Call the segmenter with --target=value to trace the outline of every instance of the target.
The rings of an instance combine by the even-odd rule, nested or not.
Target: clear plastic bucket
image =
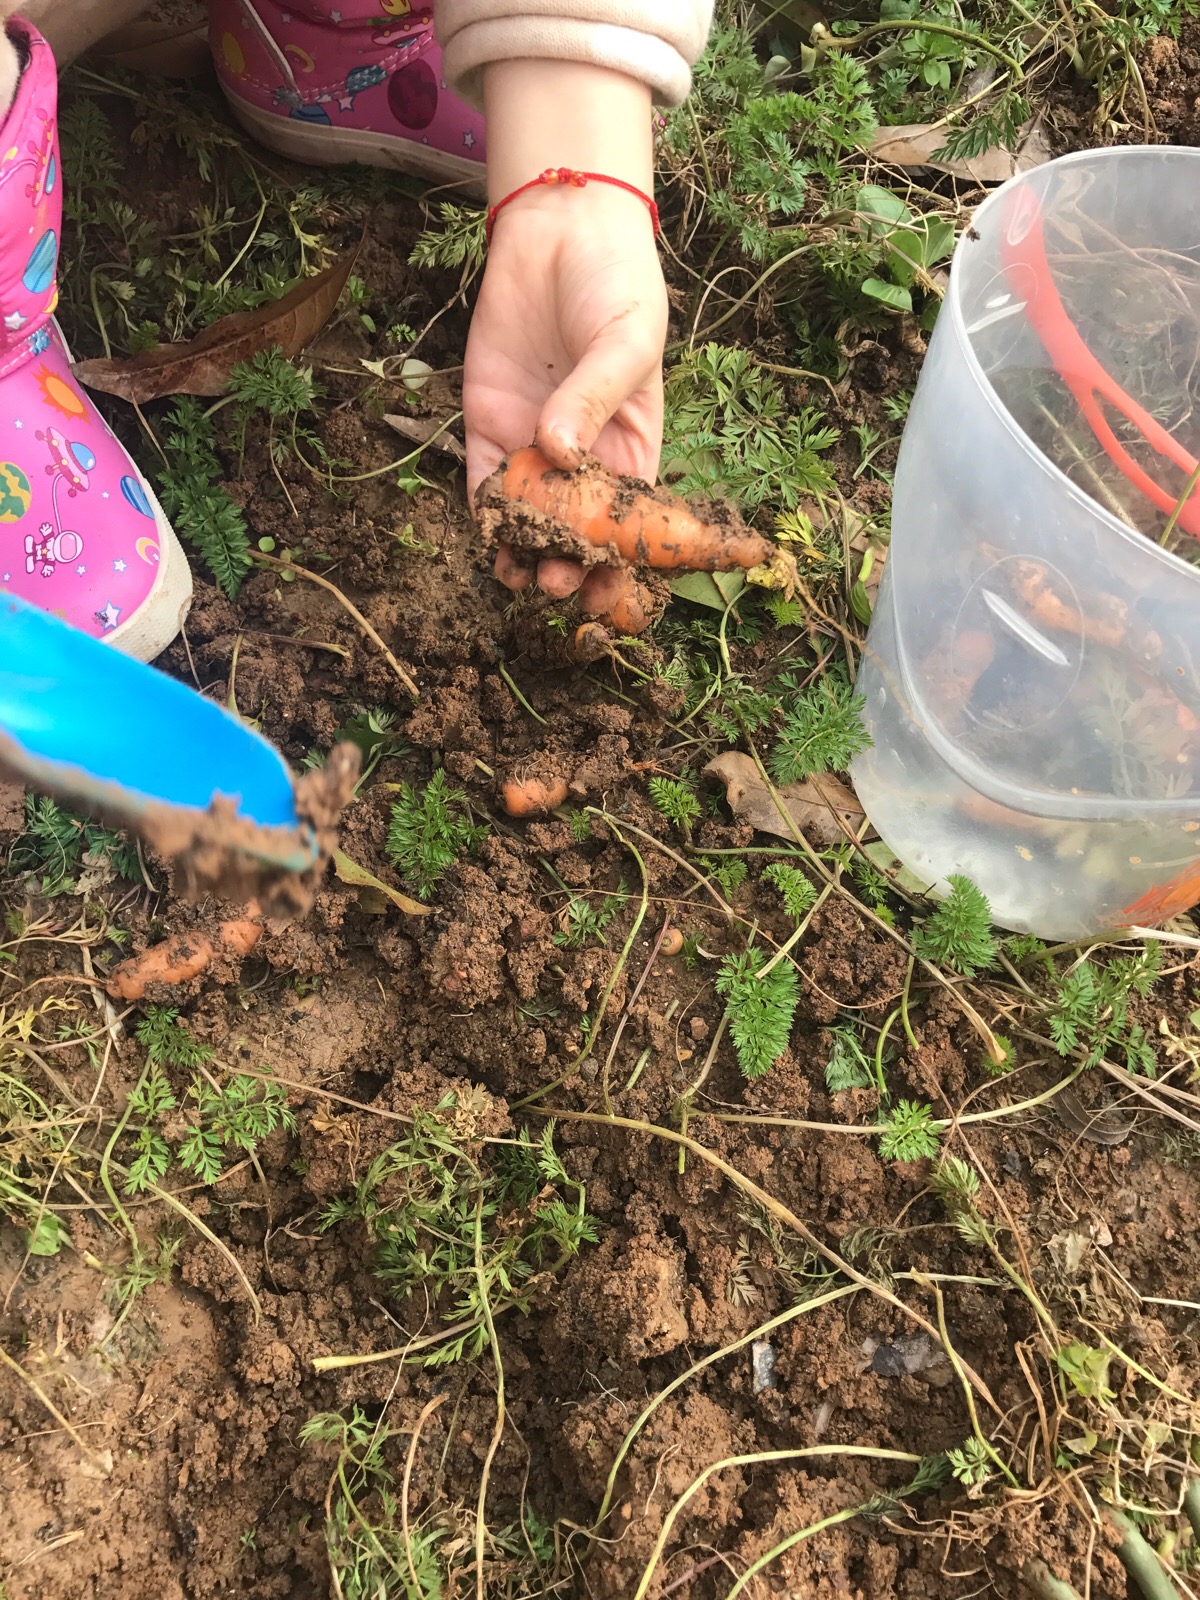
[[[1200,901],[1200,564],[1200,489],[1188,489],[1200,444],[1200,151],[1156,147],[1091,151],[1047,164],[1005,185],[986,201],[961,241],[906,429],[896,477],[891,548],[858,681],[873,746],[853,766],[856,790],[875,828],[903,862],[930,883],[964,872],[986,892],[999,925],[1057,940],[1164,919]]]

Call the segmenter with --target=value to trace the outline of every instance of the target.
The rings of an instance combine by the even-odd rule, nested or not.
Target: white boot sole
[[[294,118],[268,113],[237,97],[223,86],[227,101],[237,120],[262,145],[299,164],[334,166],[354,162],[387,168],[430,182],[459,186],[465,194],[482,199],[486,192],[486,174],[483,162],[443,152],[414,140],[365,130],[308,124]]]
[[[156,526],[159,555],[156,577],[150,592],[129,620],[104,637],[104,643],[142,662],[152,662],[178,637],[188,614],[193,596],[193,583],[189,565],[178,539],[150,486],[138,471],[139,481],[153,512]]]
[[[146,496],[154,517],[159,555],[155,580],[149,593],[127,621],[101,637],[104,643],[142,662],[151,662],[178,637],[191,605],[193,585],[189,564],[173,528],[152,489],[136,464],[129,457],[131,468]],[[54,318],[54,326],[68,362],[73,364],[73,357],[61,327]]]

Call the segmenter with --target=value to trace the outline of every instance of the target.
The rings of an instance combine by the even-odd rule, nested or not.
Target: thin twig
[[[406,1456],[402,1480],[401,1503],[401,1522],[404,1548],[412,1584],[412,1594],[420,1594],[422,1583],[413,1560],[408,1515],[408,1507],[410,1484],[421,1432],[426,1422],[449,1396],[444,1392],[435,1396],[427,1403],[415,1423]]]
[[[482,1314],[493,1356],[496,1378],[497,1418],[481,1472],[477,1501],[475,1540],[476,1572],[476,1600],[485,1600],[485,1576],[484,1553],[486,1534],[486,1498],[492,1464],[504,1433],[506,1412],[504,1367],[491,1309],[487,1283],[483,1265],[482,1238],[482,1220],[483,1198],[481,1193],[476,1203],[474,1236],[475,1252],[474,1267]]]
[[[645,1600],[657,1566],[679,1516],[688,1503],[714,1474],[728,1468],[787,1461],[833,1457],[869,1458],[915,1466],[920,1464],[922,1457],[913,1453],[852,1445],[829,1444],[829,1445],[784,1449],[729,1457],[712,1464],[696,1477],[671,1508],[664,1520],[633,1600]],[[839,1516],[852,1516],[859,1513],[857,1508]],[[749,1573],[737,1582],[741,1588]]]
[[[795,1232],[837,1270],[860,1287],[886,1302],[932,1337],[939,1338],[935,1325],[883,1285],[861,1273],[822,1240],[798,1215],[711,1149],[688,1136],[657,1124],[600,1113],[553,1108],[533,1107],[535,1114],[563,1120],[593,1123],[650,1135],[681,1146],[715,1167],[771,1214]],[[985,1401],[998,1416],[1004,1414],[982,1378],[963,1362],[963,1368]]]
[[[295,564],[253,549],[250,554],[254,561],[284,572],[291,572],[323,588],[337,599],[367,638],[371,640],[381,652],[405,689],[415,699],[420,699],[420,692],[415,682],[402,666],[371,623],[337,586],[327,579]]]
[[[111,1476],[112,1463],[93,1450],[83,1439],[77,1430],[58,1409],[28,1372],[0,1345],[0,1359],[30,1390],[63,1430],[67,1433],[80,1451],[105,1478]]]

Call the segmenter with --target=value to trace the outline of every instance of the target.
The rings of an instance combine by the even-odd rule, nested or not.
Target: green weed
[[[167,464],[158,470],[157,480],[162,506],[182,537],[195,549],[224,593],[235,599],[252,566],[249,537],[242,511],[219,485],[225,474],[217,457],[213,427],[195,398],[184,396],[174,401],[168,417],[166,444]]]
[[[445,770],[439,769],[420,793],[408,784],[401,785],[401,797],[392,807],[386,847],[389,859],[399,872],[423,896],[430,896],[460,855],[475,849],[487,836],[487,828],[471,823],[467,795],[451,787]]]
[[[651,800],[662,815],[680,829],[690,839],[691,824],[699,819],[701,812],[700,802],[693,785],[683,778],[668,778],[661,775],[649,778],[648,787]]]
[[[953,1477],[969,1489],[980,1489],[995,1473],[995,1463],[986,1443],[973,1435],[966,1440],[962,1447],[948,1450],[946,1455]]]
[[[50,898],[75,893],[117,876],[135,882],[143,878],[136,845],[127,835],[110,830],[91,820],[65,810],[49,797],[26,794],[24,802],[25,830],[14,843],[8,859],[11,872],[38,877],[40,893]]]
[[[798,1000],[798,978],[795,968],[786,960],[778,963],[764,976],[759,976],[763,963],[762,952],[751,945],[744,952],[724,956],[716,982],[717,992],[725,997],[729,1031],[745,1078],[752,1080],[764,1075],[787,1049]]]
[[[585,843],[592,837],[592,820],[586,810],[579,809],[571,812],[568,820],[572,837],[576,842]]]
[[[994,963],[997,944],[992,934],[990,906],[984,894],[967,878],[960,874],[951,874],[947,880],[952,891],[913,932],[913,946],[919,956],[932,963],[948,966],[955,971],[970,977]]]
[[[727,897],[735,895],[745,882],[749,872],[744,861],[734,855],[722,858],[704,857],[699,858],[698,865],[720,888]]]
[[[705,202],[714,225],[733,238],[747,258],[762,263],[778,259],[796,244],[812,178],[835,183],[841,158],[869,144],[877,122],[867,77],[859,63],[848,55],[830,55],[814,72],[807,93],[772,89],[766,85],[749,36],[742,28],[718,28],[697,71],[694,105],[670,118],[665,135],[666,148],[679,162],[695,159],[696,129],[702,124],[712,135],[704,139],[705,159],[713,181],[704,183]]]
[[[133,1139],[133,1156],[129,1161],[125,1189],[126,1194],[136,1194],[161,1181],[169,1168],[172,1158],[172,1150],[166,1139],[154,1125],[159,1118],[177,1107],[178,1102],[160,1067],[153,1064],[141,1083],[135,1087],[129,1098],[131,1120],[140,1123]]]
[[[139,1247],[126,1265],[115,1272],[108,1293],[109,1302],[118,1307],[125,1307],[155,1284],[164,1284],[170,1281],[183,1240],[183,1234],[163,1234],[157,1240],[153,1258]]]
[[[172,1066],[192,1069],[203,1065],[212,1058],[213,1050],[195,1039],[180,1018],[176,1009],[160,1005],[149,1005],[135,1028],[136,1037],[146,1050],[148,1058],[153,1067]]]
[[[886,1129],[880,1136],[880,1153],[884,1160],[903,1162],[935,1157],[939,1148],[940,1125],[935,1119],[930,1105],[900,1099],[888,1112]]]
[[[382,760],[408,754],[412,746],[396,731],[397,713],[378,708],[360,710],[349,718],[337,731],[336,740],[352,742],[358,746],[362,756],[362,770],[355,793],[362,791]]]
[[[871,1064],[864,1051],[857,1031],[851,1026],[838,1026],[830,1029],[831,1047],[825,1070],[826,1086],[831,1093],[871,1086],[874,1081]]]
[[[792,412],[776,379],[758,366],[748,350],[707,344],[686,354],[667,377],[663,476],[681,493],[724,494],[751,511],[763,505],[794,507],[803,495],[829,493],[835,486],[831,469],[822,458],[840,435],[812,406]]]
[[[826,676],[803,688],[793,674],[784,674],[778,681],[783,701],[783,724],[766,764],[775,782],[785,785],[825,772],[844,770],[856,755],[870,746],[870,740],[860,720],[865,701],[841,678]]]
[[[32,1256],[56,1256],[68,1237],[65,1224],[47,1202],[44,1194],[67,1145],[63,1129],[69,1115],[67,1108],[48,1101],[17,1076],[0,1069],[0,1214],[19,1229],[24,1247]],[[0,1063],[6,1058],[5,1038],[19,1037],[20,1022],[0,1009]]]
[[[354,1217],[368,1224],[374,1243],[374,1271],[402,1301],[419,1294],[428,1306],[438,1305],[452,1331],[423,1359],[426,1366],[439,1366],[478,1356],[488,1344],[484,1297],[493,1310],[502,1303],[529,1310],[536,1280],[544,1273],[552,1277],[586,1244],[597,1240],[597,1224],[586,1212],[584,1187],[570,1179],[554,1148],[554,1123],[547,1123],[535,1144],[523,1129],[517,1139],[488,1141],[477,1160],[467,1149],[465,1139],[435,1113],[416,1111],[410,1133],[375,1159],[352,1194],[329,1205],[320,1219],[323,1230]],[[453,1114],[462,1108],[453,1093],[437,1109]]]
[[[420,1522],[404,1537],[394,1479],[385,1451],[393,1431],[383,1423],[372,1423],[356,1404],[348,1417],[335,1413],[320,1413],[310,1418],[300,1429],[300,1442],[327,1444],[337,1448],[336,1464],[331,1481],[325,1532],[326,1549],[338,1593],[345,1600],[442,1600],[447,1594],[447,1565],[440,1548],[450,1539],[449,1527]]]
[[[223,1171],[228,1150],[239,1150],[253,1157],[261,1141],[280,1126],[293,1131],[297,1123],[283,1087],[248,1074],[236,1074],[222,1084],[214,1083],[203,1069],[212,1058],[212,1050],[195,1039],[172,1008],[151,1005],[137,1026],[136,1036],[147,1052],[147,1067],[128,1099],[128,1131],[133,1136],[124,1188],[127,1194],[137,1194],[162,1181],[174,1159],[207,1184],[215,1182]],[[180,1110],[181,1102],[167,1077],[166,1067],[193,1073],[183,1101],[188,1125],[174,1152],[160,1125],[169,1112]]]
[[[867,277],[861,285],[863,294],[900,312],[914,312],[914,288],[927,286],[931,269],[949,258],[955,245],[955,225],[944,217],[917,215],[893,192],[876,185],[864,185],[858,190],[856,205],[869,237],[879,241],[884,249],[880,274]],[[863,468],[874,451],[875,439],[862,440]],[[932,303],[935,313],[938,303],[936,297]]]
[[[814,904],[817,892],[811,882],[800,869],[785,862],[774,862],[767,866],[762,874],[764,881],[770,884],[779,892],[787,912],[796,922],[800,922]]]
[[[188,1092],[200,1122],[182,1140],[178,1153],[181,1164],[207,1184],[217,1180],[224,1168],[226,1150],[231,1149],[253,1156],[262,1140],[280,1126],[294,1132],[296,1120],[283,1087],[246,1074],[235,1075],[218,1088],[201,1079],[194,1080]]]
[[[1076,1341],[1054,1351],[1054,1360],[1059,1371],[1079,1396],[1105,1403],[1115,1400],[1116,1395],[1109,1383],[1109,1372],[1112,1356],[1109,1351],[1091,1347]]]
[[[604,944],[606,931],[619,912],[624,902],[624,892],[612,896],[605,896],[597,906],[588,896],[572,896],[563,913],[565,924],[554,933],[553,942],[562,948],[581,949],[593,942]]]
[[[329,1447],[336,1453],[326,1503],[325,1542],[336,1594],[343,1600],[448,1600],[476,1593],[473,1517],[460,1505],[434,1503],[418,1516],[410,1511],[406,1537],[394,1462],[402,1461],[407,1430],[393,1430],[384,1419],[372,1422],[356,1404],[347,1415],[327,1412],[314,1415],[299,1430],[304,1444]],[[558,1592],[548,1584],[556,1558],[554,1530],[523,1500],[519,1523],[486,1531],[487,1566],[480,1586],[490,1600],[511,1600]]]
[[[1129,1070],[1154,1078],[1157,1074],[1157,1053],[1144,1028],[1128,1018],[1132,999],[1148,997],[1161,970],[1161,946],[1152,941],[1137,955],[1117,958],[1100,968],[1088,959],[1077,964],[1057,979],[1048,1017],[1049,1032],[1056,1049],[1064,1056],[1081,1049],[1089,1066],[1099,1063],[1111,1049],[1119,1049]]]
[[[410,264],[420,268],[462,268],[467,274],[473,274],[482,268],[486,253],[485,230],[486,217],[482,210],[464,207],[450,202],[441,202],[437,208],[439,226],[425,231],[416,240],[409,258]]]

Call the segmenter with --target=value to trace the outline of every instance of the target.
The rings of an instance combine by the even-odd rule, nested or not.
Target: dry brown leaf
[[[448,431],[445,423],[437,420],[386,414],[383,419],[386,424],[403,437],[416,444],[427,446],[448,456],[460,463],[466,463],[466,449],[455,436]]]
[[[933,159],[933,153],[945,145],[947,129],[944,123],[900,125],[878,128],[870,154],[881,163],[903,167],[925,167],[982,184],[998,184],[1046,162],[1051,154],[1040,119],[1035,119],[1021,129],[1016,151],[995,147],[974,158]]]
[[[1078,1136],[1103,1146],[1116,1146],[1125,1142],[1132,1134],[1136,1119],[1135,1115],[1124,1115],[1115,1107],[1103,1105],[1090,1109],[1074,1088],[1069,1086],[1058,1093],[1054,1098],[1053,1105],[1063,1123]]]
[[[234,313],[217,321],[188,342],[157,347],[128,359],[82,361],[73,367],[75,377],[90,388],[138,403],[180,393],[206,397],[224,394],[234,365],[276,346],[290,359],[312,341],[333,313],[357,260],[358,244],[325,271],[301,282],[279,301],[250,312]]]
[[[95,61],[178,80],[194,78],[211,70],[212,60],[204,9],[200,7],[193,16],[172,20],[153,18],[135,21],[106,36],[88,53]]]
[[[816,845],[824,848],[845,840],[847,828],[856,836],[866,817],[853,792],[836,778],[824,775],[777,788],[777,792],[793,822]],[[751,757],[731,750],[709,762],[704,773],[717,777],[726,787],[726,800],[736,817],[763,832],[791,840],[793,836],[787,822],[781,815],[769,789],[763,782]]]

